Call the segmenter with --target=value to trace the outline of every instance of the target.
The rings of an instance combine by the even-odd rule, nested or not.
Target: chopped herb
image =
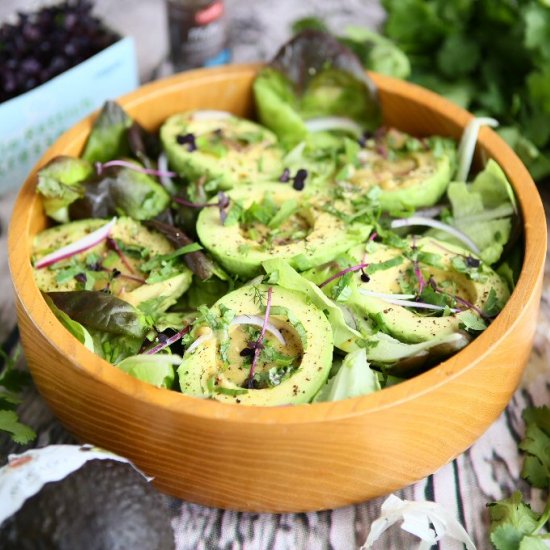
[[[390,269],[399,265],[403,262],[403,256],[397,256],[383,262],[373,264],[369,264],[366,268],[366,272],[370,275],[376,272]]]

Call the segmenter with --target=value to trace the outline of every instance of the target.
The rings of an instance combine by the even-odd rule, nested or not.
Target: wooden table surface
[[[521,458],[517,447],[524,429],[521,413],[525,406],[550,404],[550,262],[547,264],[539,322],[533,352],[519,388],[503,414],[469,450],[432,475],[397,493],[402,499],[435,500],[460,519],[480,550],[489,549],[487,502],[504,498],[517,488],[525,492],[534,508],[541,509],[540,495],[520,480]],[[364,542],[371,522],[378,516],[383,498],[345,508],[317,513],[279,515],[242,513],[213,509],[166,497],[172,518],[177,550],[352,550]],[[376,2],[356,0],[311,0],[307,1],[279,0],[275,8],[270,0],[228,0],[233,61],[242,62],[268,58],[287,37],[289,23],[298,17],[314,13],[325,16],[336,30],[349,22],[375,26],[384,17]],[[142,81],[157,73],[165,56],[166,43],[163,0],[97,0],[97,13],[109,18],[115,28],[135,37]],[[0,344],[5,351],[14,351],[18,345],[14,305],[6,257],[7,225],[16,193],[12,192],[0,197],[0,257],[4,258],[0,265]],[[38,436],[31,446],[38,447],[56,443],[71,443],[73,439],[56,420],[34,388],[30,388],[20,409],[21,419],[37,430]],[[401,550],[413,547],[412,539],[395,527],[377,548]],[[0,7],[0,22],[16,10],[38,4],[32,0],[2,0]],[[5,462],[8,453],[21,452],[27,448],[11,443],[8,437],[0,436],[0,461]],[[550,189],[540,188],[545,206],[550,213]],[[461,544],[446,543],[439,546],[440,550],[460,550]]]

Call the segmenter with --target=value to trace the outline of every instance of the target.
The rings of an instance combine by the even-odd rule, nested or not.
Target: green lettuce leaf
[[[314,30],[305,30],[284,45],[270,64],[259,72],[253,84],[253,88],[259,119],[266,126],[275,132],[281,141],[288,147],[294,146],[305,138],[308,133],[305,121],[313,118],[335,116],[352,119],[366,130],[374,130],[380,125],[381,112],[374,84],[366,75],[360,61],[353,52],[328,33]]]
[[[367,394],[372,393],[381,389],[380,383],[375,372],[370,369],[367,359],[366,349],[361,348],[346,355],[336,375],[329,379],[327,383],[322,387],[313,399],[314,402],[329,401],[335,401]]]
[[[178,355],[158,354],[153,355],[141,354],[128,357],[119,362],[116,366],[123,371],[135,378],[161,388],[166,388],[170,389],[173,385],[175,377],[175,365],[179,365],[183,359]]]
[[[480,250],[480,257],[488,264],[495,264],[500,258],[504,248],[510,237],[512,229],[512,216],[516,216],[517,206],[513,191],[503,171],[494,160],[489,160],[484,170],[477,175],[473,183],[455,182],[450,182],[447,193],[452,209],[452,217],[446,221],[470,237]],[[430,234],[441,240],[461,244],[446,232],[431,230]]]
[[[53,159],[38,172],[37,192],[42,196],[44,209],[48,216],[58,222],[64,223],[69,221],[68,206],[83,195],[84,190],[81,183],[92,175],[92,166],[85,160],[67,156],[58,156]]]
[[[107,101],[102,108],[98,116],[94,122],[92,129],[85,146],[82,158],[91,163],[99,162],[103,163],[115,159],[119,159],[129,155],[130,149],[127,132],[133,121],[125,111],[115,102],[111,101]]]

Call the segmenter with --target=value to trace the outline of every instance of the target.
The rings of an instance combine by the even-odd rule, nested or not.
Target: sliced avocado
[[[106,240],[83,252],[45,268],[34,269],[34,276],[39,289],[44,292],[72,291],[84,288],[88,290],[101,290],[108,288],[111,293],[148,313],[147,308],[160,312],[171,306],[189,288],[192,278],[192,272],[184,265],[179,266],[177,271],[156,282],[144,283],[148,275],[141,271],[141,267],[147,259],[160,255],[168,254],[174,251],[173,245],[159,232],[147,228],[132,218],[120,217],[113,226],[110,236],[119,246],[125,248],[123,260],[108,244]],[[34,261],[79,239],[105,225],[106,221],[98,219],[76,221],[46,229],[37,235],[34,240],[33,257]]]
[[[364,241],[370,231],[370,227],[358,224],[346,226],[344,222],[320,208],[316,202],[305,193],[294,190],[291,186],[279,183],[267,183],[235,189],[229,193],[231,203],[228,216],[223,223],[216,208],[203,208],[197,222],[197,232],[202,243],[227,270],[244,278],[249,278],[260,273],[262,262],[275,258],[284,259],[293,267],[301,271],[329,261],[355,244]]]
[[[364,148],[358,153],[356,166],[351,169],[347,180],[354,192],[362,192],[378,185],[380,191],[379,200],[381,208],[386,211],[395,211],[432,206],[442,197],[455,171],[456,157],[455,143],[448,139],[437,137],[421,140],[392,129],[374,139],[367,140]]]
[[[264,285],[242,287],[224,296],[209,311],[205,321],[194,329],[193,334],[195,338],[203,336],[203,341],[197,343],[197,347],[185,353],[183,361],[178,370],[181,392],[200,397],[209,397],[218,401],[248,405],[274,406],[309,402],[326,380],[332,364],[333,344],[332,329],[323,312],[312,304],[308,304],[303,294],[274,286],[272,288],[270,323],[276,327],[284,338],[284,345],[269,332],[265,333],[252,387],[248,383],[252,359],[249,343],[259,333],[259,326],[230,323],[229,319],[234,316],[255,316],[262,319],[265,314],[266,298],[269,286]]]
[[[354,276],[355,285],[348,303],[365,313],[378,324],[381,329],[402,341],[412,343],[425,342],[435,338],[459,332],[467,317],[484,311],[489,305],[493,309],[505,303],[510,295],[506,283],[498,274],[468,251],[459,247],[438,241],[430,237],[422,237],[410,243],[416,247],[417,265],[425,282],[424,290],[419,299],[420,303],[427,300],[426,295],[441,299],[459,296],[454,300],[460,312],[446,311],[442,317],[441,311],[411,308],[391,303],[379,297],[365,295],[364,291],[386,294],[416,294],[419,289],[419,283],[410,251],[403,250],[379,243],[369,243],[365,254],[365,246],[361,245],[348,252],[358,262],[366,259],[369,265],[366,269],[369,281],[364,281],[358,271]],[[476,267],[468,268],[468,262]],[[438,291],[431,288],[434,283]],[[498,309],[490,315],[497,313]]]
[[[282,152],[273,133],[260,125],[224,112],[206,112],[197,111],[173,115],[162,126],[160,132],[162,143],[171,165],[184,177],[193,182],[202,179],[208,191],[219,189],[231,189],[239,184],[278,179],[283,172]]]

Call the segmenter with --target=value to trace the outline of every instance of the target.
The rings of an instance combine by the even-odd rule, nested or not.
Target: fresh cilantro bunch
[[[524,501],[520,491],[515,491],[510,498],[488,504],[491,522],[490,533],[490,538],[496,550],[536,550],[549,548],[545,541],[550,541],[550,534],[542,531],[550,517],[550,497],[542,513],[532,510],[529,504]],[[546,406],[538,408],[527,408],[522,415],[526,423],[526,430],[524,438],[520,444],[520,448],[526,454],[521,475],[530,484],[536,488],[548,490],[550,483],[550,409]]]
[[[35,432],[30,428],[20,422],[15,408],[22,402],[21,394],[23,390],[30,382],[30,377],[28,373],[14,368],[20,353],[20,347],[16,351],[10,358],[4,351],[0,349],[0,357],[4,363],[4,369],[0,371],[0,432],[6,432],[10,434],[13,441],[19,444],[26,444],[33,440],[36,436]]]
[[[542,0],[459,0],[381,0],[388,14],[382,33],[394,42],[408,57],[411,65],[410,79],[440,93],[473,112],[494,117],[501,122],[500,133],[515,149],[536,180],[550,175],[550,3]]]

